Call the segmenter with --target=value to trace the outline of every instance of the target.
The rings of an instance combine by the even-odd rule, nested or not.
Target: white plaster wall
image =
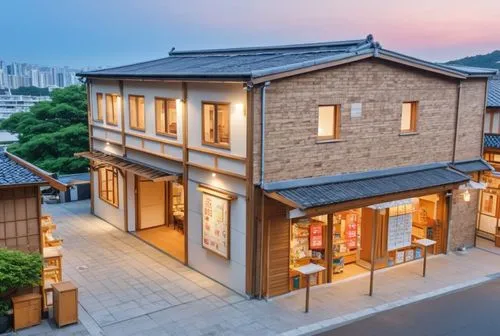
[[[245,294],[246,250],[246,241],[245,237],[246,229],[246,206],[245,185],[244,181],[229,177],[223,176],[219,174],[214,177],[208,172],[194,168],[189,169],[188,194],[189,205],[188,208],[188,246],[189,250],[188,257],[188,262],[191,267],[217,281],[242,294]],[[202,247],[202,193],[196,189],[200,183],[217,187],[238,194],[238,198],[230,202],[230,260],[227,260]]]
[[[114,155],[117,156],[121,156],[123,155],[123,151],[121,146],[113,144],[106,144],[106,142],[100,140],[94,139],[93,142],[93,150],[102,152],[108,154]]]
[[[118,126],[106,124],[106,101],[105,94],[115,94],[120,95],[119,82],[114,80],[92,80],[90,93],[92,114],[92,118],[95,123],[97,118],[97,104],[96,93],[103,93],[103,120],[102,124],[118,129],[121,129],[121,114],[120,116],[121,107],[120,105],[123,101],[122,97],[118,99]]]
[[[182,173],[183,170],[182,163],[177,162],[166,159],[135,150],[127,149],[127,157],[132,160],[143,163],[147,165],[169,171],[169,172]]]
[[[93,173],[94,189],[94,214],[109,223],[121,230],[125,230],[124,225],[125,221],[124,212],[124,180],[120,174],[118,174],[119,203],[118,208],[104,201],[99,198],[99,193],[98,178],[97,171],[94,171]]]
[[[243,88],[242,84],[220,83],[187,83],[188,93],[188,146],[203,147],[223,153],[228,153],[244,157],[246,154],[246,92]],[[202,145],[202,101],[208,101],[230,103],[230,150],[221,149],[213,147]]]
[[[137,134],[165,138],[165,137],[156,135],[155,104],[155,97],[177,99],[182,100],[182,83],[141,82],[133,81],[124,81],[124,88],[125,126],[126,132]],[[137,95],[144,96],[145,104],[145,132],[137,131],[130,128],[130,123],[128,101],[128,95]],[[182,104],[179,100],[177,103],[177,139],[167,137],[167,139],[174,141],[178,143],[182,143]]]
[[[133,233],[136,229],[136,213],[135,206],[136,208],[135,197],[135,174],[129,173],[127,173],[127,188],[128,196],[127,194],[128,206],[128,231]]]

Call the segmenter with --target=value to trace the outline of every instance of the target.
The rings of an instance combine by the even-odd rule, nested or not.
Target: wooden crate
[[[53,308],[54,318],[56,323],[59,327],[70,324],[78,322],[78,288],[74,286],[72,282],[67,281],[63,282],[52,284],[53,292]]]
[[[41,294],[26,294],[24,295],[16,296],[12,298],[14,315],[14,330],[25,328],[40,324],[41,320]]]

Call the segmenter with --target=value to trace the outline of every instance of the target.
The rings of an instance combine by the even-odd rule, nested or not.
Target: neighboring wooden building
[[[495,168],[495,172],[484,174],[480,178],[488,187],[481,192],[480,205],[477,227],[477,232],[479,236],[496,242],[496,246],[500,246],[500,203],[499,199],[500,193],[500,176],[497,172],[500,168],[500,78],[495,78],[488,81],[488,93],[486,111],[486,116],[484,126],[484,158]]]
[[[315,282],[333,282],[341,271],[346,275],[412,260],[423,252],[411,244],[415,238],[431,238],[438,241],[432,252],[439,253],[474,244],[478,191],[471,189],[470,179],[477,180],[478,173],[492,168],[481,159],[482,135],[487,78],[496,72],[491,70],[435,64],[384,49],[370,35],[366,39],[300,45],[171,52],[168,58],[138,64],[83,73],[87,80],[89,104],[90,152],[76,154],[91,160],[92,212],[121,229],[134,233],[199,271],[240,293],[262,297],[278,295],[303,286],[303,279],[293,270],[300,264],[312,262],[322,264],[328,269]]]

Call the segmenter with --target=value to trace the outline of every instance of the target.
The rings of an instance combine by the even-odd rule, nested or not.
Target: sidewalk
[[[500,255],[474,248],[463,255],[453,253],[428,259],[427,278],[421,278],[421,261],[375,272],[374,297],[368,297],[369,276],[312,288],[311,295],[310,314],[304,314],[304,289],[268,301],[248,300],[153,248],[129,234],[120,231],[88,213],[89,202],[77,202],[68,204],[44,206],[44,212],[52,214],[58,226],[57,232],[64,240],[63,270],[65,279],[74,281],[80,289],[81,321],[90,334],[124,335],[272,335],[284,333],[296,335],[316,331],[397,306],[483,282],[500,271]],[[63,327],[60,334],[65,334]]]

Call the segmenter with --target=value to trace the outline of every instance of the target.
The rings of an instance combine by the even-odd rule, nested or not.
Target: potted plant
[[[3,328],[5,325],[10,326],[10,318],[9,313],[11,296],[19,289],[28,288],[35,286],[39,286],[41,282],[42,268],[42,256],[38,253],[28,253],[20,251],[0,248],[0,333],[4,332]]]

